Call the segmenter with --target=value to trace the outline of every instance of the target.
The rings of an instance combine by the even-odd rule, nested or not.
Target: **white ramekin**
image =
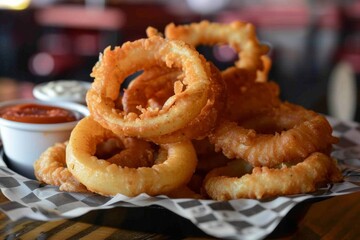
[[[63,142],[69,139],[71,131],[74,128],[78,121],[64,123],[48,124],[37,124],[17,122],[5,119],[0,117],[0,133],[3,144],[4,152],[8,161],[8,167],[26,177],[34,178],[34,173],[33,164],[47,148],[58,142]],[[18,104],[31,103],[61,107],[75,112],[83,116],[89,115],[87,107],[81,104],[69,102],[57,101],[43,101],[31,99],[22,99],[3,102],[0,103],[0,108]]]

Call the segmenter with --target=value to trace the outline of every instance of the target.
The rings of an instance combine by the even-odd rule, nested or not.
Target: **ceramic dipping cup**
[[[26,177],[35,179],[33,164],[47,148],[58,142],[63,142],[68,140],[71,132],[80,119],[90,114],[87,107],[82,104],[70,102],[59,101],[55,102],[51,101],[43,101],[31,99],[22,99],[3,102],[0,102],[0,112],[4,108],[20,104],[34,103],[36,104],[60,107],[69,110],[75,114],[77,120],[63,123],[40,123],[27,123],[14,121],[3,118],[0,117],[0,131],[3,148],[8,167],[18,173]]]

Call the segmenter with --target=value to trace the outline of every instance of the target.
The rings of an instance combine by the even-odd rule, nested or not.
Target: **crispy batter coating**
[[[201,22],[175,26],[172,22],[165,27],[165,38],[182,40],[194,46],[204,45],[227,44],[235,50],[239,55],[239,59],[235,64],[237,67],[251,70],[255,72],[263,69],[261,57],[267,53],[269,49],[266,45],[259,43],[256,35],[255,26],[247,22],[235,21],[227,24],[212,22],[205,20],[201,21]]]
[[[284,195],[288,195],[313,192],[323,183],[334,182],[338,182],[342,180],[341,171],[337,168],[335,160],[324,154],[316,152],[313,153],[303,161],[290,167],[284,166],[280,168],[255,167],[250,174],[244,165],[236,160],[227,166],[215,169],[208,173],[204,182],[204,187],[208,195],[215,200],[226,200],[244,198],[255,198],[260,199]]]
[[[230,159],[236,158],[243,159],[254,166],[262,166],[273,167],[284,162],[298,162],[305,158],[313,152],[328,152],[331,145],[338,141],[337,137],[332,136],[332,128],[324,116],[290,103],[283,103],[278,108],[274,108],[259,115],[255,118],[251,118],[244,124],[228,121],[222,122],[214,132],[209,137],[210,141],[215,145],[216,151],[221,151]],[[246,126],[251,123],[251,127]]]
[[[161,109],[167,99],[169,99],[175,92],[180,91],[185,87],[181,81],[180,71],[173,71],[153,69],[151,70],[147,70],[132,81],[127,89],[125,90],[123,98],[123,106],[126,111],[138,112],[140,108],[153,108]],[[211,65],[210,90],[208,100],[206,104],[202,109],[200,113],[184,127],[176,131],[171,133],[149,138],[153,142],[160,143],[166,143],[177,142],[192,139],[203,139],[213,130],[223,112],[226,102],[225,85],[219,70],[212,64]],[[176,91],[176,85],[181,89]]]
[[[58,143],[53,146],[48,148],[40,157],[34,164],[34,170],[36,178],[41,182],[52,185],[59,186],[60,191],[77,192],[88,192],[87,188],[76,179],[71,173],[68,169],[66,165],[66,161],[65,157],[66,151],[65,151],[67,143]]]
[[[170,144],[159,145],[160,149],[167,152],[167,158],[163,163],[157,159],[153,160],[155,164],[150,167],[129,168],[120,166],[94,156],[96,149],[96,145],[112,132],[104,128],[90,117],[86,117],[79,122],[72,132],[66,152],[66,162],[71,173],[83,184],[91,191],[102,195],[111,196],[118,194],[122,194],[128,196],[135,196],[142,193],[153,195],[165,194],[179,187],[187,184],[195,170],[197,161],[195,151],[190,141],[179,142]],[[156,157],[163,159],[161,154]]]
[[[124,43],[123,45],[112,50],[107,48],[97,64],[94,67],[91,76],[95,78],[90,89],[87,94],[86,100],[91,116],[104,127],[111,130],[117,134],[135,137],[148,138],[171,133],[184,127],[202,111],[203,107],[207,104],[210,91],[210,86],[211,70],[209,65],[203,57],[192,47],[181,41],[171,40],[165,39],[158,36]],[[126,77],[138,71],[158,66],[166,68],[178,69],[184,73],[183,83],[186,87],[169,98],[161,109],[141,108],[141,115],[133,112],[127,113],[121,109],[116,108],[116,103],[119,98],[120,91],[120,87]]]
[[[250,70],[231,67],[221,72],[226,86],[226,92],[227,98],[225,114],[225,118],[229,120],[236,121],[246,119],[255,115],[265,109],[280,105],[281,101],[279,97],[280,93],[280,89],[277,83],[270,81],[262,82],[254,81],[254,75]]]

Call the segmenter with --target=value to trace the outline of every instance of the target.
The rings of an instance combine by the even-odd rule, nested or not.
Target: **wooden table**
[[[202,232],[188,221],[164,209],[158,208],[115,208],[110,210],[93,211],[81,217],[74,219],[49,222],[36,221],[29,219],[24,219],[16,221],[12,221],[4,214],[0,212],[0,239],[104,239],[213,239]],[[294,208],[267,239],[359,239],[360,235],[360,229],[358,226],[360,222],[360,192],[356,193],[335,197],[309,204],[303,204]],[[0,202],[8,201],[1,193],[0,195]]]

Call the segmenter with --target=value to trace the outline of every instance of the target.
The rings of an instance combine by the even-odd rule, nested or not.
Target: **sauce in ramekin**
[[[0,110],[0,117],[9,120],[18,122],[29,123],[42,124],[47,123],[49,124],[70,122],[78,120],[75,114],[71,111],[60,107],[47,105],[43,105],[34,103],[25,103],[6,107]]]

